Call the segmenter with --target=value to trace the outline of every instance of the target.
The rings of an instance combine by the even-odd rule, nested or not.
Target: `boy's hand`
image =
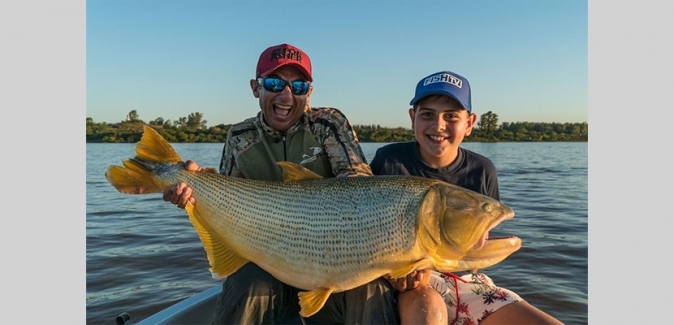
[[[195,205],[196,203],[195,199],[192,196],[192,188],[188,186],[183,181],[178,184],[170,187],[164,191],[163,196],[163,201],[169,201],[179,207],[184,209],[188,201]],[[185,169],[193,171],[206,171],[196,163],[196,162],[189,160],[185,162]],[[212,168],[209,168],[207,171],[210,173]]]
[[[414,271],[404,277],[398,278],[395,279],[391,278],[389,274],[383,276],[397,291],[403,292],[414,289],[419,286],[419,285],[424,278],[427,272],[431,272],[428,270],[417,270],[419,271]]]

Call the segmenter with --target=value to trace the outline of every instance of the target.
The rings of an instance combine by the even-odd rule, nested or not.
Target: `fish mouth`
[[[471,247],[468,242],[463,248],[457,243],[448,238],[443,239],[444,244],[439,247],[438,254],[442,259],[461,259],[465,261],[473,261],[475,265],[480,265],[479,269],[486,265],[491,265],[494,260],[501,260],[508,256],[521,247],[521,239],[515,236],[489,238],[489,232],[501,223],[514,217],[514,211],[508,207],[504,207],[504,209],[484,227],[484,230]]]
[[[491,230],[501,223],[514,217],[514,211],[509,208],[508,209],[500,213],[498,217],[491,222],[486,228],[484,232],[480,237],[477,242],[472,248],[471,250],[479,250],[483,248],[485,244],[488,240],[495,240],[500,239],[506,237],[494,238],[489,239],[489,231]]]
[[[504,259],[508,256],[521,248],[522,242],[520,238],[516,236],[507,236],[509,237],[490,238],[486,240],[480,249],[472,249],[463,257],[464,261],[480,261],[485,262],[487,265],[496,264],[492,262],[486,263],[489,260],[500,260]]]
[[[490,231],[503,222],[512,219],[515,214],[513,210],[507,206],[503,206],[503,209],[499,215],[489,223],[475,245],[469,250],[464,258],[466,261],[471,260],[485,260],[502,259],[516,251],[521,247],[521,239],[516,236],[495,237],[491,238],[488,236]]]

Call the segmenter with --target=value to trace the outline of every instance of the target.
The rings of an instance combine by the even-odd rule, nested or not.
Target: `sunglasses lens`
[[[275,92],[282,92],[288,83],[284,80],[279,78],[269,77],[264,79],[263,84],[264,88],[268,91]],[[309,88],[309,83],[301,80],[297,80],[290,83],[291,92],[295,95],[304,95],[308,92]]]
[[[284,87],[286,86],[286,82],[284,80],[277,78],[265,78],[264,81],[264,88],[269,91],[275,92],[279,92],[283,91]]]
[[[307,82],[298,80],[291,83],[292,87],[291,87],[293,94],[298,95],[303,95],[307,93],[309,88],[309,84]]]

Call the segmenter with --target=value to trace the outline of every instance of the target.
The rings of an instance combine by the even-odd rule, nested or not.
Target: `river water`
[[[88,324],[115,324],[115,317],[122,312],[130,313],[133,322],[139,321],[162,309],[222,282],[212,279],[203,247],[184,210],[162,200],[161,194],[127,195],[119,193],[104,178],[105,169],[133,156],[135,144],[113,144],[87,143],[86,148],[86,318]],[[489,157],[498,168],[501,200],[516,212],[515,218],[503,223],[489,233],[493,237],[515,235],[523,239],[522,248],[499,264],[481,271],[490,276],[497,285],[513,290],[526,300],[567,324],[588,324],[588,143],[565,143],[463,143],[463,147]],[[183,159],[192,159],[205,167],[218,167],[223,144],[172,144]],[[368,161],[384,143],[361,143]]]

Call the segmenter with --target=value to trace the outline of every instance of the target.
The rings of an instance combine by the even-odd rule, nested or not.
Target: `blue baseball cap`
[[[456,100],[469,114],[472,112],[471,105],[471,95],[469,82],[466,78],[450,71],[442,71],[430,75],[420,80],[417,85],[416,88],[415,96],[409,104],[413,106],[423,98],[430,95],[446,95]]]

